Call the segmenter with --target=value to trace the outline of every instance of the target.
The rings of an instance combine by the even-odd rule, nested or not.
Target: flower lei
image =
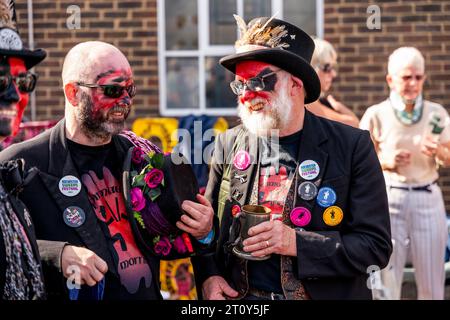
[[[131,167],[131,186],[130,195],[133,214],[135,218],[143,229],[146,229],[152,238],[152,244],[154,251],[157,255],[166,256],[170,254],[173,249],[180,254],[188,253],[193,253],[192,243],[187,233],[184,232],[180,234],[179,230],[170,224],[164,216],[155,201],[161,195],[162,189],[165,185],[164,176],[162,169],[164,162],[164,154],[151,150],[146,153],[139,147],[135,146],[132,152]]]

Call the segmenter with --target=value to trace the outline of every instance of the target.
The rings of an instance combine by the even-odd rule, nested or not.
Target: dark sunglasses
[[[100,88],[103,90],[103,94],[108,97],[113,98],[118,98],[122,96],[123,95],[123,91],[126,90],[130,98],[133,98],[136,94],[136,88],[135,84],[130,85],[125,87],[125,86],[116,85],[112,84],[105,85],[91,84],[87,84],[79,82],[77,82],[77,85],[86,87],[91,88]]]
[[[246,87],[248,90],[257,92],[259,91],[263,91],[265,87],[264,79],[268,77],[273,75],[282,70],[283,69],[279,69],[279,70],[266,74],[260,77],[255,77],[251,78],[244,82],[239,80],[235,80],[231,82],[230,81],[230,86],[234,94],[239,95],[238,96],[242,94]]]
[[[331,63],[326,63],[326,64],[322,66],[320,65],[318,65],[318,67],[322,72],[327,73],[331,73],[333,70],[336,71],[335,67],[330,64]]]
[[[6,91],[14,80],[19,90],[23,93],[28,93],[32,92],[35,88],[37,80],[37,75],[30,72],[20,74],[17,76],[13,76],[10,74],[0,74],[0,92]]]
[[[411,76],[413,75],[408,75],[406,76],[402,76],[401,79],[406,82],[410,81],[414,78],[416,81],[420,81],[424,79],[424,75],[419,75]]]

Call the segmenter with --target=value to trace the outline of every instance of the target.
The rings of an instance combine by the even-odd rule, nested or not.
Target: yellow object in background
[[[178,128],[178,120],[175,118],[140,118],[135,120],[132,126],[132,131],[137,135],[146,139],[150,141],[159,147],[165,152],[170,152],[175,146],[178,142],[174,133]]]
[[[169,294],[168,300],[197,300],[197,295],[194,278],[193,268],[189,258],[167,261],[161,260],[160,265],[160,272],[161,290]],[[137,135],[150,141],[159,147],[165,152],[171,152],[178,142],[176,132],[178,129],[178,120],[175,118],[140,118],[135,120],[132,126],[132,131]],[[228,124],[225,118],[219,117],[214,126],[215,134],[228,130]]]
[[[193,269],[190,259],[186,258],[187,259],[182,259],[167,261],[162,260],[160,263],[160,270],[161,290],[165,291],[170,293],[170,300],[197,300],[197,295],[194,278]]]

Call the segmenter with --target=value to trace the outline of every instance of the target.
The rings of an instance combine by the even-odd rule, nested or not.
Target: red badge
[[[233,217],[237,217],[241,211],[241,209],[239,205],[233,205],[232,209],[231,210],[232,215]]]

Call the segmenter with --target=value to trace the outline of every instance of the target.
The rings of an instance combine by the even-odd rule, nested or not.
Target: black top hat
[[[240,39],[236,42],[235,46],[237,53],[223,57],[220,61],[221,65],[234,73],[236,64],[239,62],[247,60],[254,60],[266,62],[281,68],[302,80],[306,91],[305,103],[311,103],[318,99],[320,92],[320,81],[314,69],[310,63],[315,47],[313,39],[301,29],[287,22],[277,19],[265,17],[255,18],[246,25],[240,16],[235,15],[240,32]]]
[[[13,0],[0,0],[0,55],[18,57],[24,60],[27,69],[31,68],[46,58],[46,51],[42,49],[37,49],[32,51],[23,47],[23,43],[18,32],[16,24],[16,18],[15,5]]]

